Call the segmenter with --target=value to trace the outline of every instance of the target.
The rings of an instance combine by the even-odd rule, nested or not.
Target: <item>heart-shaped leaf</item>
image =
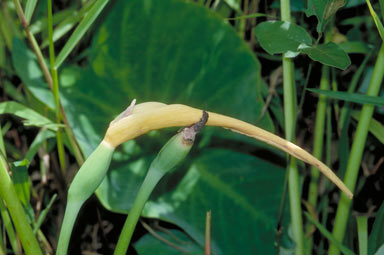
[[[255,30],[255,34],[261,46],[270,54],[294,52],[298,53],[298,49],[299,45],[303,44],[308,45],[312,45],[312,40],[311,36],[307,33],[305,29],[295,24],[287,22],[281,21],[267,21],[263,22],[256,26]]]
[[[339,46],[332,42],[328,42],[330,43],[317,45],[310,47],[306,45],[300,45],[299,50],[303,53],[307,54],[312,60],[317,61],[325,65],[336,67],[344,70],[352,63],[349,57]]]

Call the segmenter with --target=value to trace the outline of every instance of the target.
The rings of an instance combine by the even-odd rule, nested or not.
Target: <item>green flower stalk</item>
[[[88,158],[78,172],[68,190],[68,195],[67,204],[61,230],[58,244],[57,253],[59,255],[66,255],[73,227],[80,209],[86,200],[92,195],[94,191],[100,184],[104,178],[108,170],[114,149],[107,144],[102,142]]]
[[[208,119],[208,114],[203,110],[203,115],[200,121],[190,127],[185,128],[180,132],[171,138],[163,147],[150,166],[149,170],[139,190],[135,200],[124,225],[114,252],[115,255],[121,255],[126,254],[128,248],[135,228],[142,211],[150,195],[157,184],[164,175],[168,173],[184,160],[192,147],[195,139],[195,135],[203,128]]]
[[[113,146],[109,143],[103,140],[93,153],[89,156],[76,175],[73,180],[68,191],[68,198],[59,238],[56,255],[66,255],[68,248],[72,230],[79,212],[84,203],[93,193],[101,183],[106,174],[110,164],[112,156],[116,146]],[[130,106],[114,120],[109,124],[112,125],[119,120],[131,114],[136,101],[134,99]]]

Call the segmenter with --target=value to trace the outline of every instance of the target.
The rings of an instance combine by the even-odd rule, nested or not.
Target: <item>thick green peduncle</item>
[[[93,193],[103,180],[109,167],[114,149],[106,143],[102,142],[88,158],[79,170],[71,184],[68,193],[68,199],[59,239],[57,251],[57,255],[66,255],[73,227],[80,209],[84,203]]]

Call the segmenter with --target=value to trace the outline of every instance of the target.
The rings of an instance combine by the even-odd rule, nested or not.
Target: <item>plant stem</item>
[[[66,208],[63,221],[61,227],[59,240],[57,248],[56,255],[67,255],[68,253],[68,248],[72,231],[78,214],[83,204],[82,202],[72,203],[73,202],[68,202]]]
[[[163,177],[165,173],[152,169],[148,173],[143,182],[140,188],[135,200],[129,213],[126,221],[124,225],[114,252],[115,255],[121,255],[125,254],[128,248],[134,231],[138,220],[145,205],[149,197],[159,180]]]
[[[288,175],[288,186],[290,202],[290,207],[291,221],[293,233],[293,238],[296,245],[295,250],[295,254],[300,255],[304,254],[304,238],[302,224],[301,203],[300,186],[299,177],[296,160],[291,156],[287,167]],[[291,59],[285,57],[284,53],[282,58],[283,70],[283,80],[284,102],[285,132],[286,139],[290,141],[294,141],[296,116],[296,95],[295,90],[294,67]],[[280,0],[281,8],[281,17],[282,21],[290,22],[291,18],[290,11],[290,0]]]
[[[295,253],[296,255],[304,254],[304,241],[302,225],[301,205],[300,186],[299,178],[296,159],[290,156],[288,167],[287,165],[288,177],[288,188],[289,192],[291,221],[293,232],[293,237],[296,244]],[[285,131],[286,139],[290,141],[294,141],[294,135],[296,116],[295,118],[296,108],[296,102],[293,72],[293,64],[290,59],[283,57],[284,93],[284,104],[285,126]]]
[[[211,211],[208,211],[206,214],[206,218],[205,235],[205,251],[204,255],[211,255]]]
[[[324,136],[327,99],[325,95],[319,95],[317,107],[315,129],[314,138],[314,142],[312,155],[321,160],[323,152]],[[310,181],[308,198],[308,202],[313,208],[317,208],[316,207],[318,192],[318,180],[320,175],[318,170],[314,167],[311,167],[311,177]],[[320,89],[325,90],[329,90],[329,68],[330,67],[323,65],[322,70],[322,75],[320,83]],[[312,254],[312,244],[313,240],[310,236],[306,242],[306,254]],[[312,228],[313,224],[310,223],[305,226],[307,231]]]
[[[33,233],[33,232],[23,208],[18,198],[13,184],[9,175],[7,171],[7,164],[4,157],[1,154],[0,159],[0,178],[1,182],[0,189],[0,195],[5,201],[20,239],[26,254],[36,255],[43,254],[36,238]]]
[[[360,117],[354,138],[348,162],[344,181],[347,186],[353,191],[355,187],[358,174],[365,145],[369,124],[372,118],[374,106],[372,105],[365,104],[361,111]],[[351,200],[342,193],[338,206],[333,230],[333,234],[338,241],[342,242],[344,237],[351,204]],[[384,65],[384,44],[382,44],[375,65],[367,93],[365,94],[372,96],[377,96],[380,89],[384,73],[382,69]],[[331,244],[329,250],[329,254],[335,255],[339,254],[339,250],[336,246]]]
[[[60,104],[59,97],[59,89],[57,69],[54,67],[55,59],[55,55],[53,41],[53,28],[52,5],[52,0],[48,0],[48,28],[49,48],[50,64],[51,74],[53,85],[53,89],[52,91],[54,96],[55,108],[56,122],[59,123],[61,122]],[[64,177],[65,176],[66,168],[65,164],[64,145],[63,146],[62,136],[60,128],[59,128],[56,133],[57,144],[60,166]]]
[[[42,70],[44,76],[51,90],[52,90],[52,79],[48,70],[48,68],[44,60],[44,58],[36,41],[32,33],[30,33],[28,21],[27,21],[20,3],[19,0],[14,0],[14,2],[16,9],[18,15],[22,25],[26,33],[27,37],[30,42],[32,49],[35,53],[37,57],[38,62]]]
[[[66,255],[70,239],[71,233],[79,211],[84,202],[90,197],[103,180],[109,167],[113,153],[115,148],[110,146],[106,143],[102,142],[87,159],[75,176],[68,190],[68,196],[66,209],[60,233],[57,251],[57,254]]]

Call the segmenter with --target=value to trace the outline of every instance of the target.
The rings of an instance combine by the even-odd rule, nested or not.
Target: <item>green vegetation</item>
[[[256,254],[379,254],[384,248],[384,215],[382,170],[384,165],[384,102],[382,85],[384,72],[383,24],[384,2],[329,0],[279,0],[264,2],[253,0],[139,0],[35,1],[5,0],[0,3],[0,131],[0,254],[82,254],[86,252],[104,254],[229,254]],[[345,183],[337,182],[328,167]],[[325,165],[298,148],[302,147]],[[355,195],[351,201],[348,189]],[[186,138],[191,129],[193,138]],[[273,133],[287,140],[277,138],[269,133]]]

